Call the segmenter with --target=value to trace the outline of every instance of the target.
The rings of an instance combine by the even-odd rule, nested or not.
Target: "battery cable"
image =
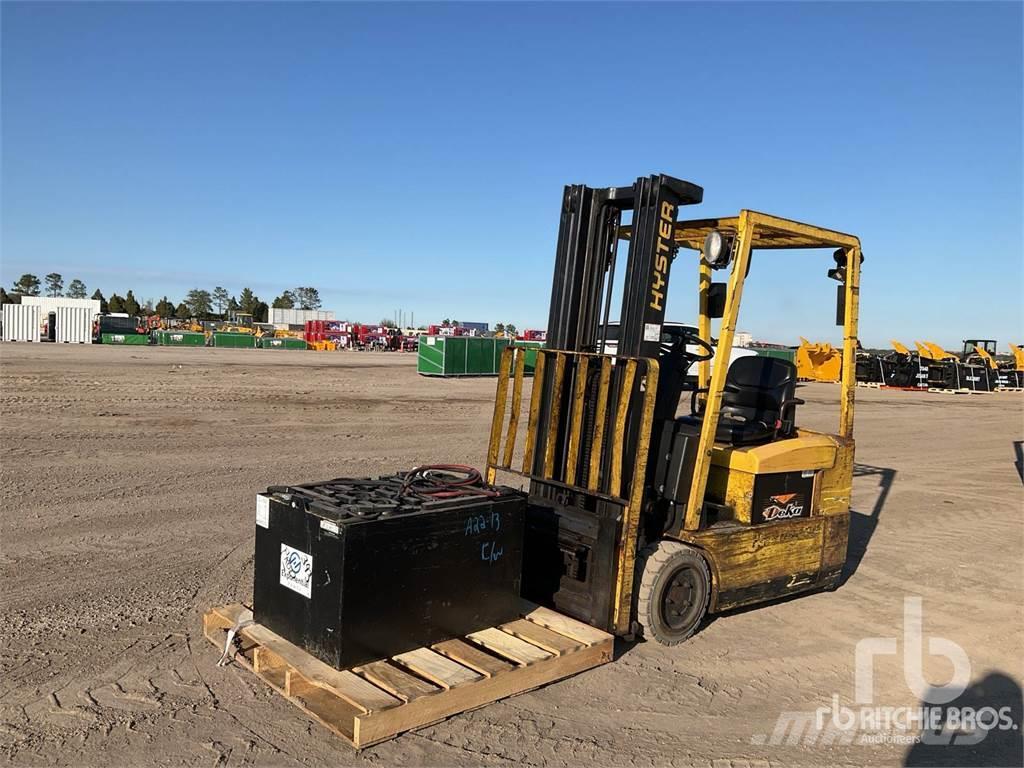
[[[399,493],[400,497],[409,495],[426,500],[446,499],[467,496],[497,497],[500,493],[486,485],[479,470],[470,466],[453,464],[436,464],[417,467],[406,474]]]

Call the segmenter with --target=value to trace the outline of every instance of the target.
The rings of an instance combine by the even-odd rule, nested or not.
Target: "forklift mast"
[[[648,466],[636,466],[637,456],[647,457],[647,450],[638,450],[647,399],[654,396],[653,425],[674,417],[687,364],[673,365],[663,357],[662,334],[670,271],[676,248],[672,235],[680,206],[701,203],[703,190],[694,184],[663,175],[638,178],[632,186],[597,188],[575,185],[565,187],[558,238],[546,348],[564,352],[559,365],[536,371],[534,389],[540,393],[531,428],[537,444],[528,447],[531,501],[525,557],[532,565],[524,580],[524,594],[598,626],[624,625],[627,611],[615,597],[616,561],[623,556],[624,499],[634,494],[619,492],[648,474]],[[620,227],[625,213],[633,213],[620,312],[612,316],[612,301]],[[619,322],[615,366],[604,350],[611,322]],[[606,414],[621,414],[621,420],[609,441],[602,440]],[[653,361],[653,376],[646,367],[634,378],[637,362]],[[559,418],[572,410],[574,418]]]
[[[576,184],[565,188],[558,239],[548,327],[548,346],[568,351],[600,351],[610,314],[617,241],[623,212],[632,211],[634,235],[630,242],[620,316],[621,326],[617,352],[625,356],[657,357],[671,265],[675,252],[672,232],[679,206],[701,203],[703,191],[699,186],[663,175],[638,178],[633,185],[626,187],[592,188]],[[603,305],[603,317],[598,317]]]
[[[549,313],[547,347],[568,352],[604,353],[609,322],[619,322],[616,354],[623,357],[658,359],[662,352],[661,337],[671,266],[677,249],[672,234],[679,207],[702,202],[702,187],[663,174],[639,178],[629,187],[592,188],[581,185],[567,186],[564,192]],[[618,238],[622,215],[631,210],[633,235],[629,243],[622,300],[618,318],[611,315]],[[669,372],[662,369],[654,422],[675,415],[683,371]],[[624,456],[634,455],[637,423],[630,427]],[[541,412],[542,427],[546,425],[553,403],[544,401]],[[585,389],[585,410],[598,393],[593,385]],[[574,396],[567,383],[561,395],[565,402]],[[586,447],[590,435],[584,432],[581,443]],[[633,468],[624,468],[627,479]]]

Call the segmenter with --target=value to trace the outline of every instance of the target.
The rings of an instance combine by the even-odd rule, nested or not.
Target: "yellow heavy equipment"
[[[795,358],[798,378],[805,381],[836,382],[840,381],[842,370],[842,352],[828,343],[813,343],[801,336],[801,343],[796,352]]]
[[[1014,370],[1021,372],[1024,372],[1024,346],[1019,346],[1009,342],[1009,348],[1010,348],[1014,363]]]
[[[920,342],[915,340],[915,345],[921,358],[936,361],[955,361],[959,360],[958,356],[945,350],[938,345],[928,341]]]
[[[790,361],[768,357],[744,357],[733,361],[713,349],[731,349],[751,258],[770,260],[777,249],[830,249],[835,263],[827,275],[838,282],[836,315],[843,329],[843,358],[856,358],[861,248],[857,236],[749,210],[727,217],[676,221],[680,207],[702,201],[702,188],[666,175],[642,177],[629,187],[565,187],[545,348],[538,350],[523,444],[518,446],[526,359],[523,351],[511,346],[502,354],[487,462],[487,481],[518,474],[530,488],[522,586],[525,597],[617,635],[641,634],[670,646],[689,638],[708,614],[838,584],[846,557],[854,456],[854,365],[841,369],[838,428],[832,433],[798,426],[797,367]],[[663,334],[670,270],[691,267],[699,306],[699,326],[680,339]],[[621,240],[629,241],[621,306],[614,317],[611,285]],[[603,354],[609,326],[618,322],[616,354]],[[691,413],[676,415],[685,393]],[[699,372],[695,384],[686,377],[693,364]]]
[[[891,340],[891,345],[894,351],[882,357],[880,367],[883,371],[882,382],[886,386],[903,389],[926,389],[928,384],[928,372],[927,363],[922,361],[930,358],[922,358],[918,351],[912,351],[897,340]]]
[[[954,354],[931,342],[916,342],[922,360],[926,360],[929,389],[977,392],[990,392],[1003,389],[1015,389],[1019,387],[1017,373],[996,360],[996,341],[989,339],[969,339],[963,341],[962,352]]]
[[[995,358],[987,349],[975,343],[971,352],[965,351],[963,362],[970,364],[979,364],[992,370],[997,370],[999,367]]]
[[[234,311],[229,313],[227,320],[218,324],[217,329],[219,332],[249,334],[256,336],[258,338],[261,336],[259,327],[253,323],[253,314],[238,311]]]
[[[1011,355],[1011,360],[1000,366],[998,375],[1000,388],[1017,390],[1024,389],[1024,346],[1020,346],[1009,342],[1009,347]]]

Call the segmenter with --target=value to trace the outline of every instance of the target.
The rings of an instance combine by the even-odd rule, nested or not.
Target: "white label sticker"
[[[436,339],[433,337],[428,337],[427,340],[427,345],[430,346],[435,346],[436,344]]]
[[[269,506],[270,498],[264,495],[258,494],[256,497],[256,524],[264,528],[269,528]]]
[[[184,337],[183,338],[183,334],[172,334],[170,338],[174,341],[182,341]]]
[[[312,556],[299,550],[292,548],[285,544],[281,544],[280,571],[280,584],[302,595],[307,598],[311,598],[311,582],[313,562]]]
[[[320,520],[320,528],[327,531],[337,535],[340,531],[338,524],[332,521],[326,520]]]
[[[806,478],[813,477],[815,473],[815,471],[814,470],[804,470],[800,473],[802,478]]]
[[[651,324],[649,323],[644,326],[643,340],[646,342],[659,342],[661,338],[661,326],[658,324]]]

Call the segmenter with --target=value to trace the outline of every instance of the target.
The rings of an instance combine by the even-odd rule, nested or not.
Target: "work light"
[[[703,253],[706,260],[713,269],[721,269],[728,266],[732,258],[733,244],[733,238],[722,234],[719,230],[712,229],[705,238]]]
[[[845,250],[841,248],[833,252],[833,258],[837,267],[827,270],[828,277],[841,283],[845,283],[846,279],[847,263],[847,258]]]

